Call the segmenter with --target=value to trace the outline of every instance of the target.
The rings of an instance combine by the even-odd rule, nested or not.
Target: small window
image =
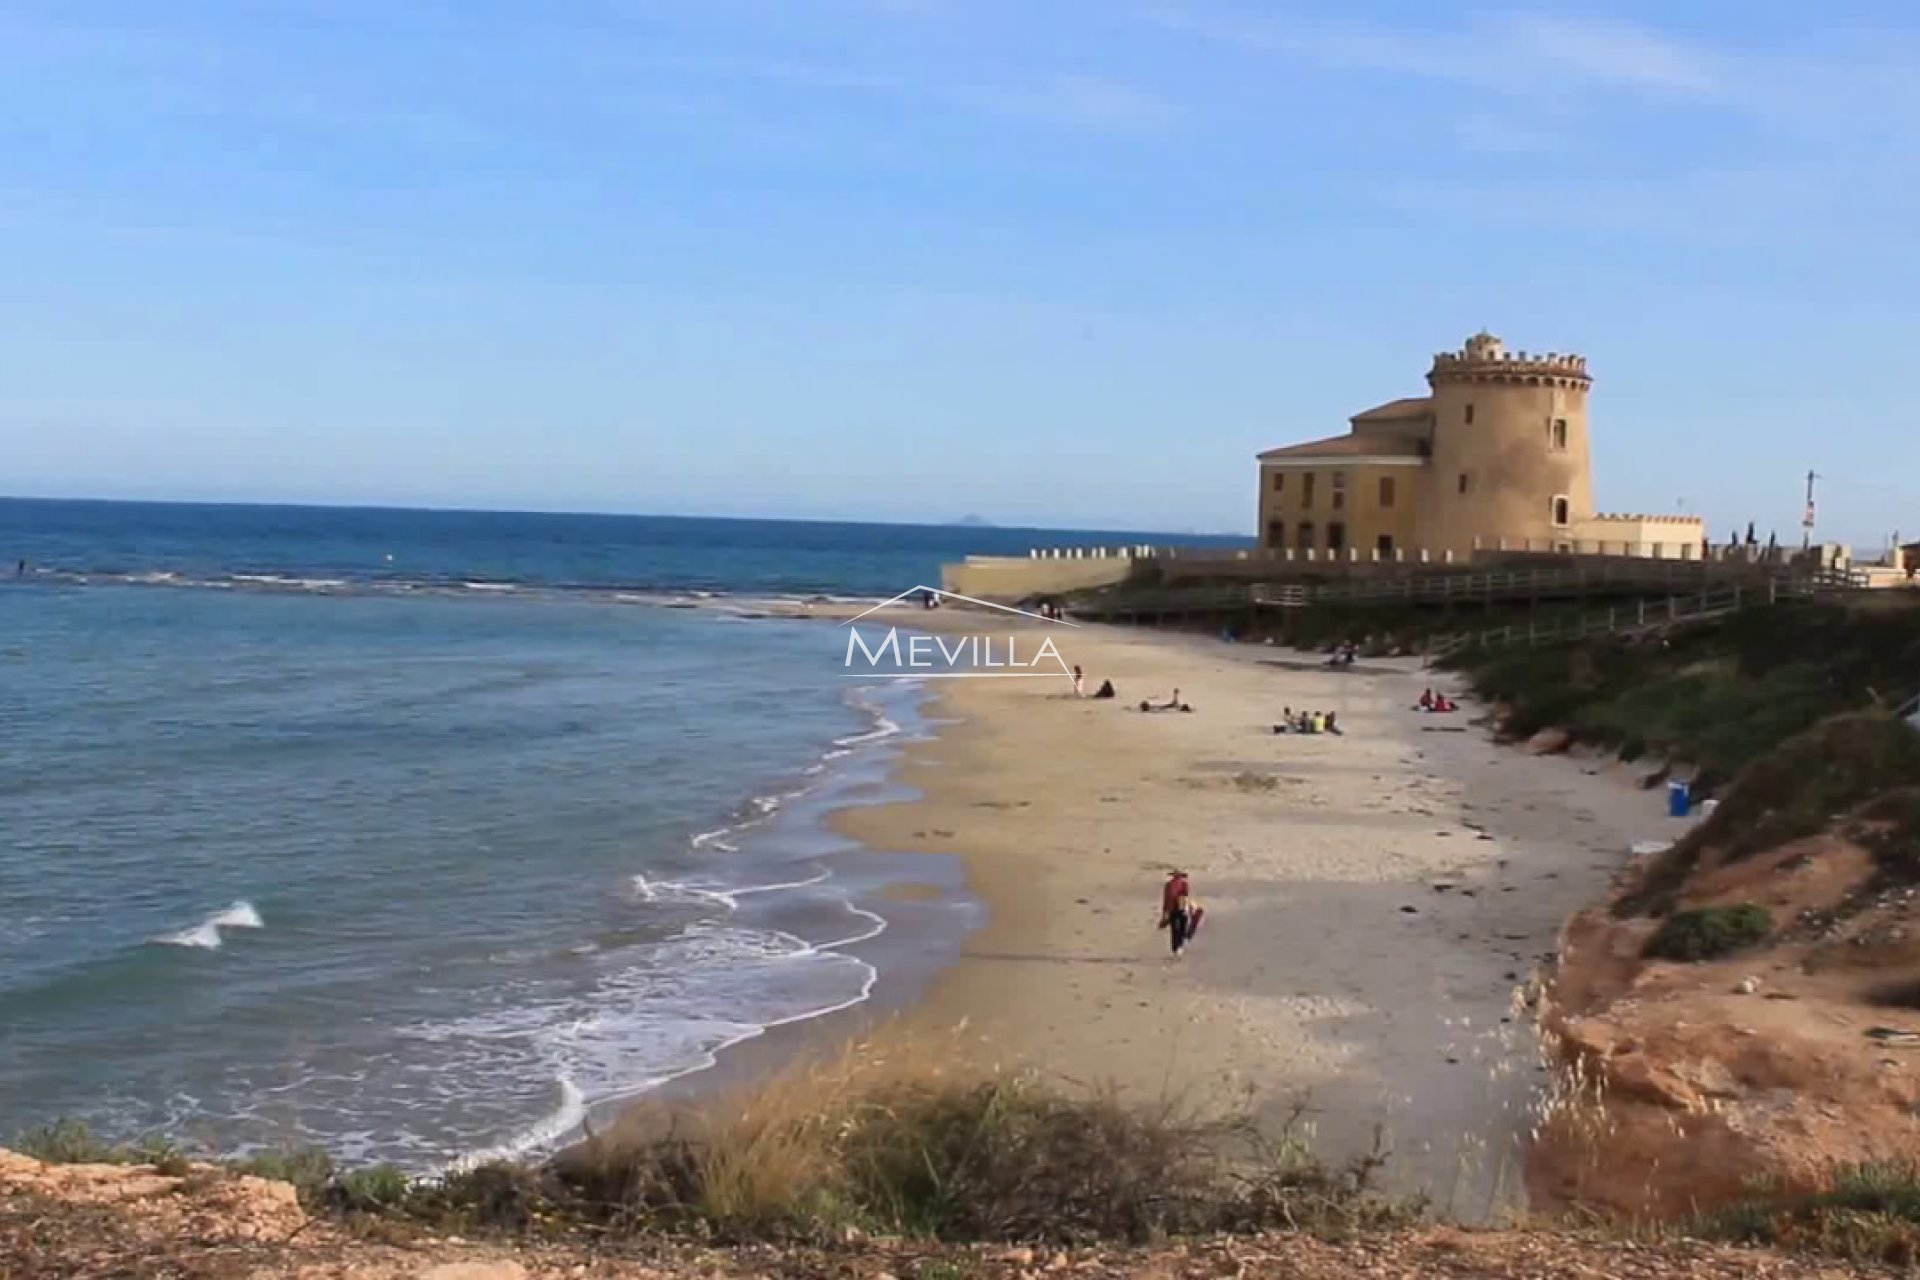
[[[1394,507],[1396,498],[1396,490],[1395,477],[1380,477],[1378,487],[1378,504],[1381,508],[1386,509]]]
[[[1284,491],[1284,486],[1285,472],[1281,471],[1276,471],[1273,475],[1273,481],[1272,488],[1275,493],[1280,493]]]
[[[1314,546],[1315,527],[1312,521],[1303,521],[1297,526],[1296,546],[1303,550],[1312,550]]]
[[[1460,495],[1465,495],[1469,493],[1470,487],[1470,474],[1464,472],[1459,474],[1457,482],[1457,490]]]
[[[1301,505],[1305,508],[1310,508],[1313,504],[1316,484],[1317,473],[1308,472],[1303,475],[1302,492],[1302,501]]]
[[[1331,505],[1333,510],[1338,511],[1345,508],[1347,473],[1340,471],[1332,473],[1331,496]]]
[[[1345,550],[1346,544],[1346,531],[1344,523],[1338,522],[1333,522],[1328,525],[1327,538],[1327,547],[1330,552],[1339,552]]]
[[[1381,559],[1388,559],[1393,556],[1395,547],[1393,535],[1389,534],[1379,534],[1376,539],[1376,550]]]
[[[1551,447],[1557,451],[1565,451],[1568,446],[1568,430],[1567,421],[1563,418],[1557,418],[1552,420],[1550,427],[1550,439]]]
[[[1270,521],[1267,526],[1266,544],[1271,549],[1282,549],[1285,545],[1285,526],[1283,521]]]
[[[1570,501],[1568,496],[1555,496],[1552,501],[1552,522],[1557,527],[1567,527],[1570,523]]]
[[[1471,403],[1467,403],[1464,407],[1464,425],[1473,425],[1475,420],[1475,406]]]

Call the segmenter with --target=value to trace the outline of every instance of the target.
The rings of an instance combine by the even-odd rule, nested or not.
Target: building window
[[[1570,523],[1570,499],[1566,496],[1562,495],[1552,498],[1552,522],[1557,527],[1567,527]]]
[[[1311,508],[1313,504],[1316,484],[1317,473],[1309,472],[1303,474],[1302,491],[1302,508]]]
[[[1379,498],[1378,505],[1385,510],[1394,507],[1396,498],[1396,491],[1395,478],[1389,476],[1379,478],[1378,492]]]
[[[1332,472],[1331,497],[1331,505],[1333,510],[1338,511],[1343,510],[1345,506],[1347,473],[1343,471]]]
[[[1285,544],[1285,526],[1283,521],[1275,520],[1267,523],[1267,530],[1266,545],[1271,549],[1283,549]]]
[[[1297,526],[1296,546],[1303,550],[1311,551],[1314,547],[1315,525],[1310,521],[1303,521]]]
[[[1281,471],[1276,471],[1273,475],[1273,481],[1272,488],[1275,493],[1280,493],[1284,491],[1284,486],[1285,472]]]
[[[1376,550],[1381,559],[1391,559],[1395,549],[1393,534],[1379,534],[1376,539]]]
[[[1550,439],[1551,447],[1557,451],[1565,451],[1568,446],[1568,430],[1567,421],[1563,418],[1556,418],[1551,421],[1550,428]]]
[[[1464,425],[1473,425],[1475,418],[1475,409],[1473,403],[1467,403],[1464,407]]]
[[[1457,490],[1460,495],[1465,495],[1469,493],[1470,487],[1470,474],[1464,472],[1459,474],[1457,484]]]
[[[1337,553],[1346,550],[1346,532],[1344,523],[1338,522],[1331,522],[1328,527],[1327,538],[1328,551]]]

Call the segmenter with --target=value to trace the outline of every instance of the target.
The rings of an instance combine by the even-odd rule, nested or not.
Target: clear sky
[[[1823,471],[1822,533],[1871,544],[1896,528],[1920,537],[1920,427],[1912,378],[1920,327],[1920,12],[1910,0],[1525,5],[1263,3],[1255,0],[201,0],[0,0],[0,493],[379,503],[945,521],[972,512],[1002,523],[1251,532],[1258,449],[1339,431],[1358,408],[1422,390],[1430,355],[1486,325],[1517,348],[1584,352],[1592,367],[1597,499],[1604,509],[1702,512],[1719,538],[1751,519],[1796,537],[1804,472]]]

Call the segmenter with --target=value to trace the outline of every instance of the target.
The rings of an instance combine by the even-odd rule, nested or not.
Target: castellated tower
[[[1507,352],[1499,339],[1483,331],[1469,339],[1461,350],[1437,354],[1427,378],[1431,389],[1430,455],[1420,495],[1421,541],[1430,549],[1465,556],[1478,546],[1489,549],[1524,538],[1536,548],[1573,541],[1575,525],[1593,516],[1587,408],[1590,379],[1583,356]]]

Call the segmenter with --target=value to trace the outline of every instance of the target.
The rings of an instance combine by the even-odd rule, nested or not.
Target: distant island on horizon
[[[967,514],[949,523],[953,527],[984,528],[992,528],[997,527],[994,523],[976,514]]]

